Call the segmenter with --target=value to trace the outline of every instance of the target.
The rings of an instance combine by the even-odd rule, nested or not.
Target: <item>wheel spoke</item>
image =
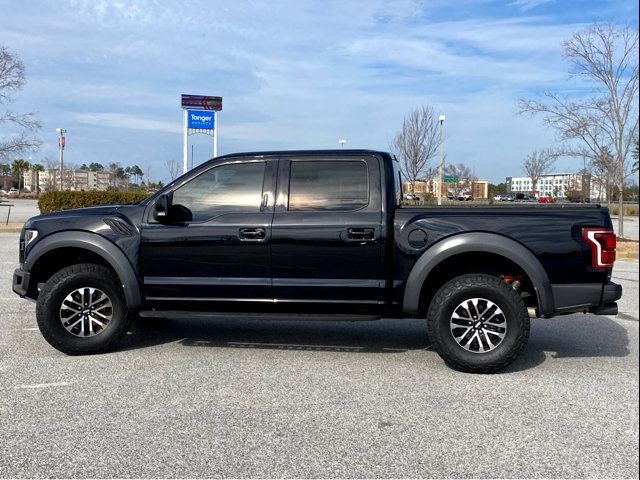
[[[490,330],[486,329],[481,330],[485,333],[485,335],[491,334],[494,335],[500,339],[502,339],[504,338],[505,334],[501,332],[497,332]]]
[[[89,306],[94,307],[102,303],[109,302],[110,304],[110,299],[101,293],[103,292],[99,292],[96,296],[96,298],[92,300],[89,304]]]
[[[110,320],[110,316],[107,316],[100,313],[96,311],[93,311],[91,315],[92,316],[97,316],[103,319],[108,321]]]
[[[480,352],[483,353],[485,352],[485,348],[484,347],[481,335],[480,336],[480,331],[476,331],[476,334],[475,334],[478,341],[478,347]]]
[[[461,342],[460,342],[463,347],[465,347],[469,346],[478,333],[476,332],[475,331],[472,335],[465,339],[464,337]]]
[[[91,323],[95,323],[101,327],[104,328],[106,325],[97,319],[93,316],[90,316]]]
[[[492,343],[490,338],[485,329],[482,329],[486,342],[488,345],[490,350],[494,348],[495,348],[494,344]]]
[[[467,334],[471,329],[472,331],[472,327],[469,327],[464,331],[462,335],[456,337],[455,335],[454,338],[454,339],[460,343],[460,342]],[[459,327],[462,328],[464,327]]]
[[[77,321],[70,325],[66,325],[64,326],[68,329],[71,329],[80,323],[83,319],[83,317],[80,317]]]
[[[82,308],[83,304],[76,301],[69,295],[63,300],[63,304],[65,304],[70,308],[76,309],[78,308]]]
[[[478,311],[477,304],[477,299],[472,299],[467,302],[468,310],[471,314],[471,318],[476,319],[480,316]]]

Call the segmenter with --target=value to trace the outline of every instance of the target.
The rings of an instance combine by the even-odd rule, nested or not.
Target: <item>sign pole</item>
[[[445,119],[445,115],[440,115],[438,120],[440,125],[439,134],[439,142],[438,155],[439,159],[438,164],[438,173],[439,181],[437,199],[437,205],[442,205],[442,196],[443,174],[443,147],[442,143],[443,125]]]
[[[183,173],[187,173],[188,169],[188,110],[183,108],[183,168]]]
[[[216,158],[218,155],[218,124],[217,113],[218,112],[214,111],[214,120],[213,141],[213,158]]]

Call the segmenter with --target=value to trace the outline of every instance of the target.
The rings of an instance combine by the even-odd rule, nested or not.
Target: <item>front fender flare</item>
[[[426,279],[434,268],[444,260],[457,254],[473,252],[484,252],[500,255],[512,261],[521,267],[530,279],[534,287],[538,303],[538,315],[543,316],[554,312],[554,303],[552,289],[546,272],[534,254],[522,245],[511,239],[496,234],[480,232],[470,232],[452,236],[439,242],[423,253],[412,269],[407,280],[403,300],[403,310],[408,313],[418,313],[419,304],[422,287]]]
[[[119,277],[125,296],[128,308],[133,309],[142,305],[141,289],[135,271],[127,257],[116,245],[100,235],[84,231],[69,231],[52,234],[38,241],[29,251],[25,260],[24,269],[30,272],[41,257],[47,253],[56,249],[74,247],[88,250],[102,257],[113,269]]]

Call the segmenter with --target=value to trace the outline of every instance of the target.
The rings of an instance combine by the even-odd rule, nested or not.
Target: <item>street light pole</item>
[[[59,141],[58,139],[59,147],[60,171],[60,190],[62,191],[64,188],[63,177],[64,179],[64,162],[63,153],[65,145],[65,137],[66,129],[60,128],[55,129],[59,135]]]
[[[439,136],[439,152],[438,173],[439,179],[437,201],[437,205],[442,205],[442,195],[443,173],[443,126],[445,119],[445,115],[440,115],[438,120],[440,125]]]

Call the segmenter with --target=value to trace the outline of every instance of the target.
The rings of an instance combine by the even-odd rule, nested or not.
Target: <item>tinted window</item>
[[[189,217],[189,212],[193,221],[202,221],[224,213],[238,212],[253,213],[260,211],[265,166],[265,162],[246,163],[228,164],[213,168],[195,178],[173,192],[173,206],[179,209],[187,208],[186,216]]]
[[[311,210],[332,211],[341,210],[345,211],[357,209],[368,205],[368,180],[366,163],[359,161],[291,161],[289,193],[289,210],[300,211]]]

